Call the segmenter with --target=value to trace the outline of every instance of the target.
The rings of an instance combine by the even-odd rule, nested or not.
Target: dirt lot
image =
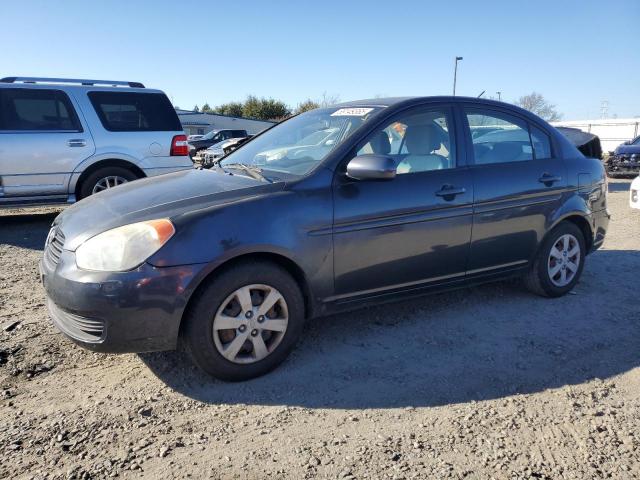
[[[195,478],[639,478],[640,470],[640,212],[628,209],[628,180],[610,183],[610,206],[613,218],[605,247],[589,258],[576,294],[553,300],[528,295],[517,282],[501,283],[323,319],[307,326],[305,338],[284,366],[266,377],[241,384],[225,384],[205,378],[178,353],[110,356],[86,352],[65,339],[49,324],[36,268],[48,228],[56,213],[12,211],[0,219],[0,478],[190,477]]]

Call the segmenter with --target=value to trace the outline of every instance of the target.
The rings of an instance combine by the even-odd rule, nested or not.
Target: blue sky
[[[609,101],[609,116],[640,116],[640,54],[638,47],[640,8],[639,0],[577,1],[383,1],[242,1],[206,2],[174,1],[37,1],[23,0],[19,2],[2,2],[0,38],[0,76],[26,75],[135,80],[163,90],[182,108],[244,99],[249,94],[278,98],[293,106],[307,98],[320,98],[324,92],[348,100],[378,96],[451,94],[454,56],[464,56],[458,71],[457,94],[475,96],[485,89],[487,96],[499,91],[508,102],[536,90],[557,106],[566,119],[599,118],[601,101]]]

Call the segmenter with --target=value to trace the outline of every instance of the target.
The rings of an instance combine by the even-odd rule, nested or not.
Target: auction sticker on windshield
[[[342,108],[331,114],[331,116],[364,116],[374,110],[373,108]]]

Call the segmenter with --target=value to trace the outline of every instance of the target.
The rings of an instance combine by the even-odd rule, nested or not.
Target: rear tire
[[[100,189],[100,185],[110,185],[115,186],[113,179],[117,179],[118,185],[138,179],[138,176],[130,170],[123,167],[115,166],[110,167],[103,167],[90,174],[82,183],[79,190],[79,199],[85,198],[95,193],[99,193],[96,190]],[[112,188],[107,186],[105,189]]]
[[[564,295],[573,289],[579,280],[583,269],[586,252],[586,243],[582,232],[579,227],[570,222],[562,222],[547,234],[524,280],[526,287],[532,292],[544,297],[558,297]]]
[[[198,367],[213,377],[227,381],[243,381],[266,374],[284,361],[294,347],[302,332],[304,324],[304,300],[298,284],[287,271],[275,264],[262,261],[248,261],[236,265],[218,274],[196,294],[185,316],[181,338],[183,346]],[[270,294],[279,299],[268,311],[261,312],[261,305],[268,307]],[[243,292],[251,292],[243,300]]]

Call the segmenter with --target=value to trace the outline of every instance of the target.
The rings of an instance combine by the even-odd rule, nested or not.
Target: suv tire
[[[185,316],[181,338],[183,346],[198,367],[213,377],[227,381],[241,381],[264,375],[282,363],[294,347],[303,330],[305,314],[304,300],[298,284],[286,270],[274,263],[262,261],[247,261],[236,265],[214,276],[212,280],[197,292]],[[276,303],[269,309],[271,302],[277,298]],[[267,311],[262,311],[263,302]]]
[[[564,295],[574,288],[580,277],[583,269],[586,252],[586,246],[583,234],[580,228],[571,222],[562,222],[547,234],[524,280],[527,287],[532,292],[542,296],[551,297],[558,297]]]
[[[138,176],[127,168],[117,166],[103,167],[90,174],[81,184],[79,192],[79,199],[85,198],[93,194],[99,192],[94,191],[101,182],[107,185],[105,189],[115,187],[113,179],[117,179],[116,181],[117,185],[138,179]]]

